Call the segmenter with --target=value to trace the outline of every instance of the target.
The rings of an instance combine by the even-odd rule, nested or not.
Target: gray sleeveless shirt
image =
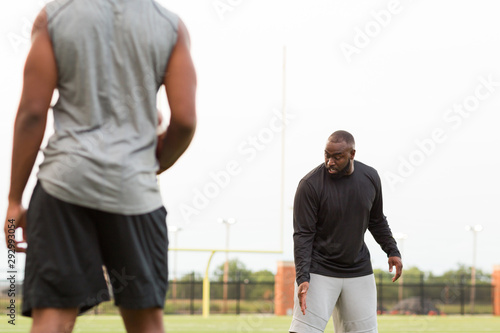
[[[44,150],[44,160],[37,175],[45,191],[63,201],[108,212],[130,215],[146,213],[163,206],[155,175],[159,165],[155,157],[157,117],[156,94],[163,81],[168,60],[177,39],[178,17],[152,0],[58,0],[47,4],[48,28],[57,62],[59,99],[53,109],[55,131]]]

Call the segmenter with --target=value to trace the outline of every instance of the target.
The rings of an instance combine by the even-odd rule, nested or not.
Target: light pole
[[[394,234],[394,238],[400,243],[401,255],[403,258],[404,256],[404,239],[405,241],[408,237],[408,235],[404,233],[400,233],[398,232]],[[399,301],[401,301],[403,298],[403,274],[402,274],[399,279],[398,296]]]
[[[173,299],[175,302],[176,298],[176,292],[177,272],[177,255],[178,251],[174,251],[173,258],[174,263],[173,266],[173,280],[172,293]],[[183,229],[177,226],[168,226],[168,231],[174,234],[174,249],[178,248],[178,233]]]
[[[467,224],[466,229],[467,230],[473,232],[473,254],[471,272],[471,292],[470,296],[471,314],[475,313],[474,312],[475,300],[476,272],[476,263],[477,241],[477,233],[483,230],[483,229],[482,225],[476,225],[472,226]]]
[[[228,283],[229,255],[228,257],[230,234],[230,226],[236,223],[236,219],[234,218],[228,218],[226,219],[220,218],[219,217],[218,222],[226,225],[226,259],[224,264],[223,287],[223,313],[227,313],[227,309],[228,309],[227,305],[228,287]]]

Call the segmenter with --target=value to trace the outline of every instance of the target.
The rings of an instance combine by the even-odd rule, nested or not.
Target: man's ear
[[[357,150],[353,149],[351,151],[351,159],[355,159],[354,158],[356,151]]]

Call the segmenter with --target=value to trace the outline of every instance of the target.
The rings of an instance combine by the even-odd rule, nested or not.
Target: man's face
[[[325,158],[325,166],[328,172],[334,175],[338,174],[348,165],[350,160],[354,159],[355,150],[349,145],[345,141],[339,142],[332,142],[328,141],[325,150],[324,154]]]

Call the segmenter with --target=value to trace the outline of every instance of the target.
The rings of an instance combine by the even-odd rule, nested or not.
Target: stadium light
[[[218,223],[225,224],[226,226],[226,262],[228,259],[229,242],[230,236],[229,238],[230,232],[230,226],[236,223],[237,222],[235,218],[229,218],[225,219],[223,218],[219,218],[217,219]]]
[[[178,248],[178,233],[183,230],[181,229],[183,228],[173,225],[169,226],[168,227],[168,231],[171,232],[174,236],[174,242],[173,246],[175,250],[176,249]],[[174,261],[173,278],[175,282],[177,278],[177,251],[174,251]]]
[[[471,294],[470,296],[471,314],[474,314],[475,298],[476,272],[476,264],[477,242],[477,233],[482,231],[484,226],[480,225],[476,225],[472,226],[468,225],[464,228],[468,231],[471,231],[473,234],[473,254],[471,270]]]
[[[401,255],[404,259],[404,242],[408,237],[408,235],[404,233],[399,232],[395,232],[397,233],[394,233],[394,237],[400,244]],[[400,302],[403,298],[403,281],[404,277],[402,273],[399,279],[398,298]]]
[[[235,218],[228,218],[226,219],[222,218],[218,218],[218,222],[226,225],[226,259],[224,264],[223,287],[223,313],[227,313],[227,305],[228,287],[228,283],[229,255],[228,257],[229,250],[230,230],[230,226],[236,223],[237,222]]]
[[[177,257],[178,251],[176,250],[173,255],[173,262],[174,260],[173,269],[173,276],[172,293],[172,297],[174,301],[175,302],[177,295],[177,264],[178,262]],[[178,234],[182,229],[183,228],[173,225],[167,227],[168,232],[170,232],[174,234],[174,249],[178,249]]]

